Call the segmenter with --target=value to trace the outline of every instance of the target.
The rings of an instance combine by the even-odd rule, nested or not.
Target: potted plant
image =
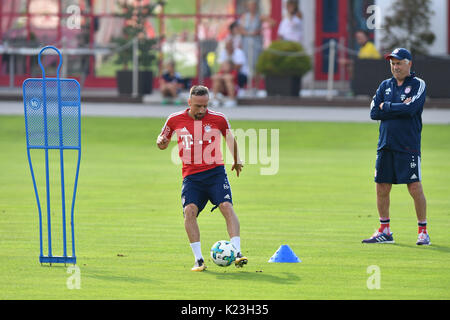
[[[138,0],[132,2],[124,1],[120,3],[121,13],[115,15],[124,19],[124,26],[122,30],[122,37],[113,38],[112,40],[121,49],[117,54],[117,58],[114,63],[122,66],[122,70],[117,70],[116,75],[117,83],[119,94],[128,95],[132,94],[132,71],[133,49],[131,41],[136,38],[138,42],[138,65],[139,70],[138,81],[138,95],[149,94],[152,92],[153,74],[151,70],[152,64],[156,58],[158,38],[148,38],[146,34],[146,25],[149,17],[155,16],[155,11],[165,4],[162,0],[149,4],[145,4],[143,0]]]
[[[302,76],[312,69],[311,58],[305,53],[304,49],[299,43],[281,40],[272,42],[270,46],[262,52],[258,59],[256,66],[257,72],[265,76],[266,89],[268,96],[298,96],[301,89],[301,82]]]

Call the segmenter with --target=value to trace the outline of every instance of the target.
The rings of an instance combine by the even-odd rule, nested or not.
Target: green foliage
[[[308,72],[312,68],[311,59],[305,52],[303,47],[299,43],[288,41],[274,41],[267,49],[262,52],[258,59],[256,68],[259,73],[266,75],[286,75],[301,76]]]
[[[144,4],[143,0],[139,0],[130,4],[126,2],[120,4],[121,9],[121,13],[115,16],[125,19],[125,24],[122,30],[122,37],[113,38],[112,42],[116,43],[118,47],[124,46],[135,38],[138,37],[139,57],[139,65],[140,69],[150,69],[153,61],[156,59],[157,45],[159,43],[159,39],[155,38],[147,38],[145,27],[146,23],[150,17],[155,16],[155,11],[159,6],[163,6],[166,2],[160,1],[148,4]],[[128,68],[128,64],[132,62],[132,44],[118,53],[115,63],[123,66],[124,70]]]
[[[404,47],[410,50],[413,55],[426,55],[428,52],[428,47],[435,41],[435,36],[431,29],[430,20],[433,13],[430,6],[432,0],[396,0],[392,5],[392,15],[385,17],[385,23],[383,27],[386,35],[383,39],[384,49],[390,51],[398,47]]]

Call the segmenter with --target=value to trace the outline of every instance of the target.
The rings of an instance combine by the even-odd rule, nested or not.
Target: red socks
[[[386,235],[390,235],[391,234],[390,229],[390,219],[380,219],[380,229],[379,227],[378,232],[388,234]]]
[[[390,235],[391,234],[390,229],[390,219],[380,219],[380,227],[378,230],[378,232],[388,234],[386,235]],[[423,233],[427,234],[427,222],[425,221],[420,221],[422,222],[418,222],[418,234]]]
[[[423,222],[418,222],[418,234],[423,233],[427,234],[427,222],[425,221]]]

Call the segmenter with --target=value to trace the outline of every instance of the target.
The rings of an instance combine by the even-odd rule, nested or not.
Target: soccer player
[[[371,238],[361,241],[365,243],[393,243],[394,241],[390,227],[390,214],[389,209],[392,184],[406,184],[408,190],[414,201],[416,214],[418,222],[418,234],[417,245],[430,245],[430,238],[427,231],[426,208],[426,201],[421,182],[421,145],[422,115],[426,92],[426,83],[411,72],[412,62],[412,57],[409,51],[403,48],[397,48],[385,58],[390,61],[393,78],[384,80],[379,87],[372,101],[370,115],[372,120],[381,120],[379,132],[375,177],[378,209],[380,221],[380,227]]]
[[[179,152],[183,165],[182,170],[183,182],[181,194],[185,227],[195,259],[195,264],[191,271],[204,271],[206,268],[201,251],[200,234],[197,218],[209,200],[215,206],[212,210],[218,207],[225,219],[231,243],[235,246],[238,252],[235,262],[236,267],[241,267],[248,263],[248,259],[242,255],[240,245],[240,224],[233,207],[231,189],[224,166],[220,146],[222,136],[226,138],[227,145],[233,155],[234,163],[231,170],[239,176],[243,166],[239,156],[237,143],[230,131],[230,125],[225,115],[208,109],[209,91],[206,87],[198,85],[191,88],[188,101],[189,109],[171,114],[164,125],[160,134],[157,139],[157,146],[162,150],[167,148],[174,132],[177,133]]]

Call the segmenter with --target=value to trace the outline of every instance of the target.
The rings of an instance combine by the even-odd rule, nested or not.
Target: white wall
[[[299,8],[303,15],[303,45],[306,52],[312,55],[312,59],[314,58],[315,36],[316,11],[315,1],[307,0],[301,0]],[[304,88],[308,88],[312,86],[312,82],[314,81],[314,77],[313,72],[309,72],[308,74],[304,76],[302,82]]]
[[[431,19],[431,30],[435,33],[436,38],[434,42],[429,49],[429,53],[433,55],[448,55],[448,0],[432,0],[432,10],[435,12]],[[383,20],[385,16],[390,16],[391,6],[393,2],[392,0],[376,0],[375,3],[381,10],[381,14]],[[375,44],[378,48],[382,48],[382,44],[381,42],[384,35],[383,30],[375,30]],[[381,26],[384,22],[382,20]]]
[[[305,0],[300,0],[300,9],[303,14],[303,44],[305,48],[308,53],[312,53],[314,48],[315,42],[315,32],[316,16],[315,9],[316,11],[315,1]]]

